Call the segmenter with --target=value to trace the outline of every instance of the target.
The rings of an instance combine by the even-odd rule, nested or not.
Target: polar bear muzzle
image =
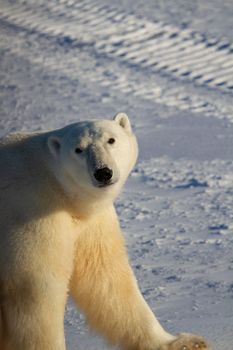
[[[107,167],[103,167],[98,169],[94,172],[94,178],[97,180],[99,184],[104,186],[112,183],[109,181],[112,179],[113,173],[112,169],[111,169]]]
[[[88,147],[88,151],[86,161],[87,159],[87,165],[94,187],[106,187],[115,184],[119,179],[119,171],[116,163],[114,159],[105,148],[102,144],[93,144]]]

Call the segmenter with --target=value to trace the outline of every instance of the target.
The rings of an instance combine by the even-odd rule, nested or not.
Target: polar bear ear
[[[120,126],[126,130],[126,131],[131,132],[131,127],[130,122],[128,116],[124,113],[120,112],[116,114],[114,118],[114,122],[115,120]]]
[[[50,151],[51,152],[53,156],[57,157],[59,155],[61,148],[61,143],[60,139],[56,136],[53,135],[49,136],[47,143]]]

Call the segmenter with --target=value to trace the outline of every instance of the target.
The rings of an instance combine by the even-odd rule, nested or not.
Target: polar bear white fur
[[[207,345],[202,338],[185,334],[177,336],[171,335],[164,330],[150,310],[139,291],[134,275],[129,265],[123,238],[113,204],[137,158],[137,143],[127,116],[119,112],[113,121],[104,120],[75,123],[59,130],[37,134],[18,134],[8,137],[0,142],[0,350],[65,350],[65,345],[63,324],[65,304],[69,292],[85,314],[91,326],[104,336],[110,343],[115,344],[126,350],[156,350],[207,349]]]

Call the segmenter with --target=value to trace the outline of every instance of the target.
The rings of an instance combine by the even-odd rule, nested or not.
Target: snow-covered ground
[[[59,127],[74,121],[95,118],[112,118],[116,111],[123,111],[129,114],[139,141],[140,154],[138,163],[116,205],[126,237],[130,258],[144,296],[164,326],[171,332],[188,331],[204,335],[216,350],[232,350],[233,346],[233,112],[233,36],[232,27],[233,5],[231,0],[179,1],[123,0],[117,2],[102,0],[49,0],[6,0],[0,4],[0,109],[0,136],[14,130],[41,130]],[[93,350],[107,349],[102,340],[89,332],[84,320],[70,300],[67,306],[65,326],[68,349]]]

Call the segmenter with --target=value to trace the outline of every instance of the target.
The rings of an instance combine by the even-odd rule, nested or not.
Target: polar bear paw
[[[168,345],[165,350],[211,350],[211,349],[204,339],[204,338],[192,334],[182,333],[180,334],[178,334],[177,338]]]

